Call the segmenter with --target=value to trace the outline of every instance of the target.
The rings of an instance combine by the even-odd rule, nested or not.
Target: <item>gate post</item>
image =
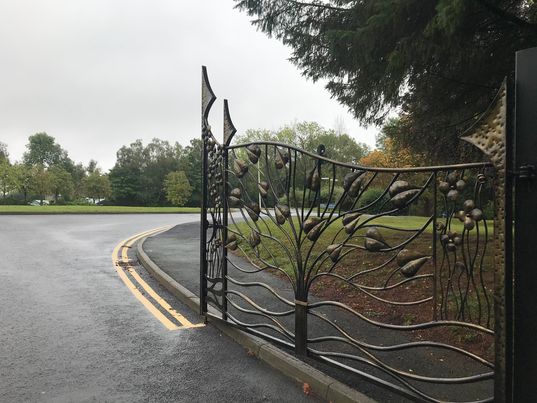
[[[200,214],[200,314],[205,315],[207,311],[207,272],[208,268],[207,257],[207,236],[208,222],[207,218],[208,196],[208,183],[207,179],[208,163],[208,154],[207,145],[208,139],[212,136],[208,122],[209,111],[216,99],[209,82],[206,67],[202,65],[201,105],[201,129],[202,147],[201,151],[202,165],[201,186],[202,192],[202,196]]]
[[[206,254],[207,232],[207,186],[206,182],[207,166],[206,130],[202,122],[202,148],[201,152],[202,160],[202,179],[201,177],[202,185],[202,191],[200,217],[200,315],[204,315],[207,311],[207,302],[206,298],[207,286],[207,267]]]
[[[537,47],[516,52],[516,110],[515,114],[516,124],[516,134],[514,146],[514,220],[514,281],[513,367],[512,371],[513,393],[513,402],[533,401],[537,393],[537,344],[535,340],[537,333],[537,250],[535,244],[535,230],[537,223],[537,182],[534,169],[537,165]]]

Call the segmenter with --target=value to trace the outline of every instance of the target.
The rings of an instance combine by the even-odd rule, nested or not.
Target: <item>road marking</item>
[[[205,326],[203,323],[199,324],[194,324],[189,321],[172,307],[146,282],[142,279],[134,267],[127,264],[129,262],[128,253],[129,248],[137,241],[141,238],[159,233],[169,229],[169,227],[161,227],[155,229],[143,232],[121,242],[115,247],[112,256],[112,260],[118,275],[135,296],[168,330],[172,330],[201,327]],[[176,320],[182,325],[180,326],[173,322],[156,307],[150,300],[146,298],[135,284],[130,279],[125,272],[127,271],[140,286],[149,295]],[[119,258],[119,253],[121,249],[121,258]]]

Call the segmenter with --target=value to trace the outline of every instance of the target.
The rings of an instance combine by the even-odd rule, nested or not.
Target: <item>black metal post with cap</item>
[[[534,174],[537,163],[537,47],[516,52],[516,74],[515,78],[516,92],[514,162],[512,166],[512,176],[514,180],[514,241],[513,280],[514,288],[513,311],[513,360],[512,377],[508,381],[512,381],[513,389],[512,401],[517,402],[535,401],[537,394],[537,346],[535,339],[537,332],[537,248],[535,248],[535,227],[537,223],[537,179]]]

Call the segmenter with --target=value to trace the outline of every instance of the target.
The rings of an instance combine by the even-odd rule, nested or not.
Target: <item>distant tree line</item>
[[[71,202],[80,202],[84,198],[89,198],[95,201],[109,197],[111,193],[110,183],[107,176],[97,166],[97,162],[92,160],[86,167],[81,163],[76,164],[68,155],[67,151],[58,144],[53,137],[45,133],[36,133],[28,138],[27,150],[24,154],[21,162],[11,162],[6,144],[0,143],[0,187],[2,194],[1,204],[25,204],[31,200],[38,199],[42,205],[47,200],[59,204]]]
[[[107,172],[103,172],[94,159],[86,165],[75,163],[53,137],[45,133],[38,133],[29,137],[25,152],[20,162],[11,162],[6,144],[0,143],[0,204],[25,204],[33,200],[61,204],[99,203],[132,206],[199,206],[201,202],[202,165],[201,156],[202,141],[194,138],[185,146],[155,138],[145,145],[140,139],[117,150],[115,166]],[[378,166],[380,154],[382,163],[389,161],[407,161],[407,150],[383,146],[372,152],[367,145],[358,142],[344,132],[327,129],[314,122],[303,122],[284,126],[277,130],[247,130],[243,135],[236,138],[235,142],[245,142],[263,140],[281,141],[316,153],[319,144],[325,145],[329,157],[345,162],[358,163],[368,162]],[[384,145],[387,137],[385,129],[381,132],[380,137]]]

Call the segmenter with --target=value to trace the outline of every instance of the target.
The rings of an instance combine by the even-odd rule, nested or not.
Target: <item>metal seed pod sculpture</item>
[[[259,182],[258,187],[259,192],[262,198],[267,198],[268,194],[269,186],[268,182],[264,181],[260,181],[262,182]]]
[[[288,206],[284,205],[276,205],[274,209],[275,211],[276,220],[279,225],[283,225],[289,217],[290,215],[290,209]]]
[[[248,171],[248,165],[243,161],[238,159],[234,161],[234,172],[235,174],[238,178],[242,178]]]
[[[246,147],[246,151],[249,159],[252,164],[256,164],[258,161],[261,154],[261,149],[258,144],[253,144]]]
[[[359,222],[359,220],[362,214],[357,212],[355,213],[349,213],[345,214],[344,219],[343,217],[342,223],[347,234],[352,234],[355,230]]]
[[[344,177],[343,182],[343,189],[347,192],[350,197],[354,197],[358,196],[358,194],[361,188],[362,184],[363,175],[366,171],[354,171],[349,173]]]
[[[254,202],[245,205],[245,208],[248,214],[253,221],[256,222],[258,221],[261,210],[259,204]]]
[[[230,193],[229,199],[229,203],[231,207],[236,207],[240,206],[241,202],[242,193],[240,189],[238,188],[234,188]]]
[[[390,248],[379,231],[375,226],[367,229],[365,236],[364,245],[367,250],[373,252],[378,252],[384,249]]]
[[[419,194],[420,189],[414,188],[406,181],[396,181],[391,185],[389,189],[389,193],[391,197],[391,201],[393,205],[397,208],[402,208],[406,206],[411,200]]]
[[[417,274],[423,265],[429,260],[429,256],[424,256],[422,253],[406,249],[402,249],[397,256],[397,264],[399,265],[401,273],[406,277],[411,277]]]
[[[318,167],[316,165],[307,175],[305,181],[305,187],[313,191],[317,191],[319,189],[320,183],[320,176]]]
[[[282,151],[277,147],[276,148],[275,165],[277,169],[281,169],[286,165],[289,160],[289,156],[286,152]]]

